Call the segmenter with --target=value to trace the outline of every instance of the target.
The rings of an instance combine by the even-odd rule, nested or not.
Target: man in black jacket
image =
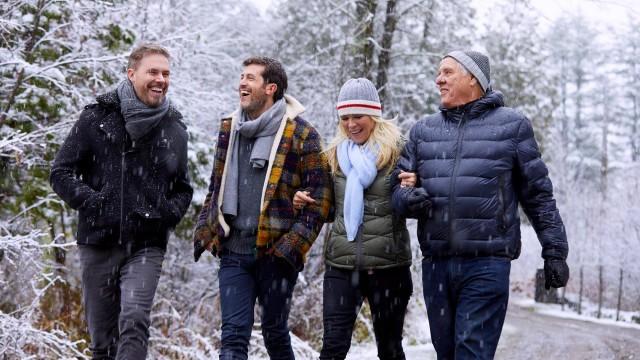
[[[483,54],[473,51],[453,51],[441,60],[436,81],[441,97],[441,111],[425,118],[414,125],[397,169],[401,183],[395,186],[393,197],[395,210],[418,219],[418,236],[423,254],[423,286],[432,339],[439,359],[492,359],[496,350],[508,305],[510,261],[519,256],[521,246],[518,207],[520,203],[535,230],[542,245],[542,256],[545,260],[546,287],[565,287],[570,274],[565,260],[569,250],[563,223],[556,206],[547,169],[541,158],[530,121],[520,113],[504,106],[502,93],[491,90],[489,59]]]
[[[55,192],[71,207],[79,211],[77,238],[82,269],[82,283],[85,312],[91,338],[91,348],[94,359],[145,359],[147,352],[151,307],[160,275],[169,231],[177,225],[189,206],[193,191],[189,183],[187,164],[187,133],[180,114],[166,98],[170,78],[169,53],[164,47],[151,44],[143,44],[134,49],[129,57],[127,78],[113,91],[97,97],[97,103],[87,106],[71,130],[56,157],[51,171],[50,182]]]

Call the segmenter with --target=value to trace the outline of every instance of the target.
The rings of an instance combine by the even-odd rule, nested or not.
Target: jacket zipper
[[[124,241],[123,237],[125,220],[124,198],[125,196],[124,192],[126,165],[126,154],[133,151],[131,150],[127,150],[127,145],[128,137],[125,132],[125,137],[122,148],[121,161],[121,168],[120,191],[120,236],[119,243],[124,245]],[[128,246],[132,246],[129,243]]]
[[[504,176],[500,175],[498,179],[498,190],[499,212],[499,221],[500,219],[499,229],[503,234],[506,229],[506,214],[504,194]]]
[[[463,112],[460,122],[458,125],[458,136],[456,144],[456,149],[454,162],[454,166],[450,183],[449,204],[448,220],[449,222],[449,238],[448,242],[450,246],[453,245],[454,237],[454,219],[455,199],[456,201],[455,192],[455,183],[457,175],[459,169],[461,146],[464,133],[465,125],[465,113]]]
[[[123,236],[124,214],[124,190],[125,160],[125,156],[126,152],[125,147],[127,145],[123,145],[123,148],[121,156],[121,164],[120,199],[120,230],[119,243],[123,245]]]
[[[361,224],[358,229],[355,240],[356,242],[356,252],[355,271],[357,272],[361,270],[362,260],[362,254],[363,250],[362,241],[362,233],[363,225],[365,224]]]

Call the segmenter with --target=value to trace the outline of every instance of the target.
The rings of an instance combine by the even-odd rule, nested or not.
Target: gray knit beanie
[[[365,78],[359,78],[355,79],[349,79],[342,87],[339,93],[338,100],[336,108],[339,116],[354,114],[361,115],[382,116],[382,108],[376,87],[372,82]]]
[[[490,86],[490,65],[489,58],[485,55],[476,51],[462,51],[459,50],[448,53],[445,57],[450,57],[454,59],[464,66],[479,82],[483,91],[486,93]]]

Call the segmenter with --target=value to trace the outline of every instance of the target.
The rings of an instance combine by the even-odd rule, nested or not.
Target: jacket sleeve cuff
[[[297,240],[293,239],[300,236],[292,232],[287,234],[283,235],[279,241],[275,244],[273,254],[284,259],[298,272],[302,271],[304,264],[304,256],[297,248],[294,244],[301,240],[299,239]]]

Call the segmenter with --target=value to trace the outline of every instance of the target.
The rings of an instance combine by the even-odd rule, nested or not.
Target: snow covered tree
[[[497,3],[489,12],[498,15],[487,20],[485,34],[483,40],[491,59],[491,75],[493,88],[503,92],[507,106],[516,108],[531,120],[539,143],[544,154],[547,147],[546,140],[549,130],[549,125],[553,118],[553,113],[558,104],[554,79],[547,73],[547,66],[548,52],[545,48],[540,33],[538,21],[540,14],[533,8],[528,0],[508,0]]]
[[[619,59],[623,66],[621,75],[624,79],[625,97],[628,100],[626,110],[623,114],[628,136],[628,141],[631,161],[636,162],[640,161],[640,56],[640,21],[636,18],[630,16],[628,19],[628,25],[626,31],[619,38]]]

